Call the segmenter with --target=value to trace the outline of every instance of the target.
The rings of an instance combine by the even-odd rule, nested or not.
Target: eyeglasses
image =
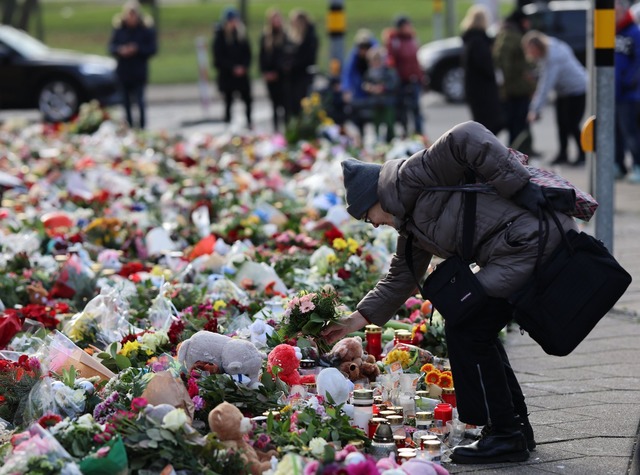
[[[368,216],[368,211],[367,211],[364,216],[363,221],[368,224],[373,224],[371,220]]]

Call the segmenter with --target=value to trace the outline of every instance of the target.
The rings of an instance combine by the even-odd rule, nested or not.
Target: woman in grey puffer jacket
[[[462,254],[463,192],[429,191],[427,187],[460,185],[465,183],[465,171],[472,170],[477,182],[489,184],[495,189],[495,193],[478,193],[473,244],[473,259],[481,269],[475,275],[488,296],[488,303],[460,325],[445,324],[450,361],[456,386],[457,405],[460,419],[466,423],[490,427],[481,440],[469,446],[456,448],[452,460],[457,463],[489,463],[525,460],[535,445],[523,394],[498,336],[501,329],[512,319],[513,309],[506,299],[520,289],[532,275],[538,254],[539,220],[534,211],[542,193],[541,189],[529,181],[530,174],[517,158],[516,153],[506,147],[480,123],[466,122],[451,129],[430,147],[406,159],[393,160],[381,165],[350,159],[343,162],[344,182],[346,190],[347,211],[356,219],[363,219],[375,226],[390,225],[399,231],[398,243],[388,273],[359,303],[356,311],[325,331],[326,341],[333,342],[369,323],[384,325],[416,290],[416,279],[408,267],[405,257],[406,236],[413,235],[413,263],[416,277],[424,276],[433,255],[443,258]],[[548,257],[561,241],[560,231],[553,225],[548,228],[548,240],[542,258]],[[557,213],[565,231],[576,227],[573,218]]]

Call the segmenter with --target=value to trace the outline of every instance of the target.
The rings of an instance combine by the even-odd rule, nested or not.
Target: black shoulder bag
[[[542,254],[548,233],[549,224],[543,209],[539,207],[540,232],[538,258],[533,276],[527,284],[509,300],[513,304],[515,321],[538,343],[548,355],[566,356],[575,349],[617,302],[631,283],[632,277],[614,258],[601,241],[585,233],[571,230],[565,233],[555,212],[547,205],[547,211],[551,216],[562,235],[562,242],[550,257],[542,264]],[[543,222],[546,226],[546,232],[541,231]]]
[[[462,257],[455,255],[448,258],[438,265],[421,286],[414,271],[412,252],[413,235],[409,234],[406,241],[405,252],[405,257],[407,264],[417,283],[423,298],[428,299],[450,325],[458,325],[474,314],[487,300],[486,293],[470,268],[475,223],[477,193],[487,191],[486,187],[474,185],[439,187],[428,188],[429,191],[451,191],[464,192],[464,213],[463,218]]]

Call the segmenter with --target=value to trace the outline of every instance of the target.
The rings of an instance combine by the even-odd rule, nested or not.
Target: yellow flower
[[[310,99],[305,97],[301,101],[301,105],[304,110],[307,111],[309,110],[311,106],[311,102]]]
[[[330,254],[328,255],[327,256],[327,263],[331,265],[332,264],[336,263],[338,260],[337,256],[334,254]]]
[[[128,357],[130,353],[131,353],[140,349],[140,343],[136,341],[129,341],[124,344],[120,352],[123,356]]]
[[[227,304],[222,300],[216,300],[213,304],[213,308],[216,312],[223,308],[226,308]]]
[[[410,357],[409,352],[402,350],[396,349],[389,352],[384,361],[384,365],[389,365],[395,362],[399,362],[404,369],[409,365],[410,361]]]
[[[358,242],[354,239],[352,238],[348,238],[347,243],[349,252],[352,254],[356,253],[358,251],[359,247],[359,246]]]
[[[341,238],[338,238],[334,239],[332,244],[334,249],[338,250],[339,251],[346,249],[348,245],[347,241],[344,240],[346,239]]]
[[[320,104],[320,95],[316,92],[315,92],[311,94],[310,101],[311,105],[316,106]]]

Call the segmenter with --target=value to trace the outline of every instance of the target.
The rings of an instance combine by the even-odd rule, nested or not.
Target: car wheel
[[[68,81],[61,79],[46,82],[40,91],[38,101],[39,109],[46,121],[55,122],[64,122],[69,120],[75,115],[78,110],[80,101],[77,87]]]
[[[460,66],[454,66],[447,69],[442,75],[441,86],[442,91],[446,98],[450,102],[462,102],[465,100],[464,83],[464,69]]]

